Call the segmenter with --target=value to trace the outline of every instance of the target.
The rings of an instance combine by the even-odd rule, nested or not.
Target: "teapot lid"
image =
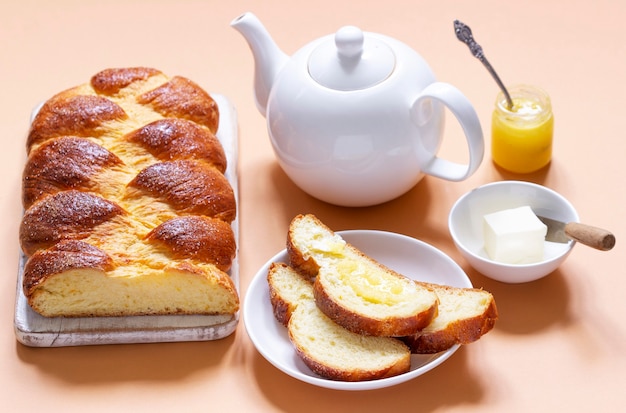
[[[345,26],[337,31],[334,37],[334,42],[328,41],[322,42],[310,55],[308,66],[309,73],[314,80],[324,86],[336,90],[348,91],[363,89],[376,85],[386,79],[393,72],[395,65],[395,55],[389,46],[384,42],[371,36],[365,37],[363,31],[353,26]]]

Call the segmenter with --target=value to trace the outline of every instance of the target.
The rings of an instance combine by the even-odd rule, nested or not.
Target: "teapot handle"
[[[467,98],[456,88],[448,83],[440,82],[435,82],[426,87],[412,105],[413,122],[420,123],[419,119],[428,116],[421,107],[425,99],[431,98],[443,103],[455,116],[463,129],[469,150],[469,164],[462,164],[444,159],[432,154],[432,158],[422,167],[423,172],[430,175],[452,181],[461,181],[471,176],[481,164],[484,154],[484,140],[481,125],[475,110]]]

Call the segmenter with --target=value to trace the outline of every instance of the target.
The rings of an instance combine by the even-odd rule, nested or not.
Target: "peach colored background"
[[[310,2],[271,0],[259,1],[73,0],[0,2],[0,116],[2,128],[1,196],[3,235],[0,239],[4,275],[0,280],[0,398],[3,411],[89,412],[232,411],[362,411],[485,412],[616,411],[626,403],[626,299],[626,280],[622,239],[626,233],[624,167],[626,136],[624,132],[626,53],[623,21],[626,16],[626,3],[620,0],[517,1],[408,0],[360,1],[319,0]],[[396,387],[366,392],[342,392],[318,388],[292,379],[269,364],[253,347],[241,322],[233,336],[214,342],[35,349],[19,345],[14,336],[13,325],[18,249],[17,235],[20,218],[20,180],[29,114],[34,105],[63,89],[85,81],[102,68],[138,65],[153,66],[171,75],[186,75],[210,91],[226,95],[238,107],[240,134],[241,296],[259,267],[284,246],[286,226],[295,213],[313,212],[334,229],[379,229],[411,235],[442,249],[461,265],[475,284],[495,293],[501,316],[495,330],[478,342],[465,347],[437,369]],[[455,84],[475,104],[489,145],[490,115],[497,88],[484,68],[454,36],[452,23],[455,18],[467,23],[506,84],[529,83],[545,87],[552,97],[556,121],[553,163],[548,169],[528,176],[513,176],[494,167],[488,153],[478,172],[466,182],[453,183],[427,177],[405,196],[383,205],[359,209],[340,208],[312,199],[294,186],[276,165],[262,117],[256,110],[252,96],[253,59],[242,37],[229,27],[230,21],[248,9],[258,15],[286,53],[291,54],[308,41],[349,24],[393,36],[409,44],[425,57],[440,80]],[[543,184],[559,191],[574,203],[583,221],[611,229],[619,239],[613,252],[599,252],[579,245],[559,270],[542,280],[524,285],[507,285],[490,280],[471,269],[455,250],[445,224],[451,204],[466,191],[481,184],[504,179],[523,179]],[[460,128],[450,121],[442,153],[451,158],[465,159]]]

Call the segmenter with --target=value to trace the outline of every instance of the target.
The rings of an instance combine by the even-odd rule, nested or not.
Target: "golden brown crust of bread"
[[[217,109],[217,104],[210,95],[190,80],[179,76],[175,76],[168,82],[152,90],[141,95],[137,99],[138,103],[150,105],[159,113],[166,117],[173,117],[190,120],[194,122],[207,127],[212,133],[216,133],[219,122],[219,113]]]
[[[279,323],[284,326],[287,327],[289,319],[291,315],[295,309],[295,306],[291,303],[281,299],[274,289],[270,288],[270,299],[272,306],[274,316]]]
[[[311,277],[314,277],[318,274],[320,267],[313,257],[306,257],[299,251],[294,242],[295,237],[292,231],[291,226],[287,236],[286,249],[290,265],[297,271],[303,274],[306,274]]]
[[[287,327],[290,318],[297,305],[304,300],[313,300],[313,296],[312,292],[313,286],[313,280],[304,274],[296,272],[294,269],[285,263],[279,262],[275,262],[270,264],[268,271],[267,278],[269,289],[270,302],[272,306],[273,313],[278,322]],[[290,285],[290,289],[293,296],[289,297],[286,291],[280,289],[287,288],[280,282],[285,280],[287,274],[293,280]]]
[[[64,239],[81,239],[87,237],[98,226],[108,222],[116,216],[125,214],[124,210],[117,204],[95,195],[74,190],[70,190],[54,194],[44,198],[26,211],[23,217],[20,228],[20,239],[22,248],[26,255],[31,255],[39,249],[45,249]]]
[[[181,77],[169,78],[157,69],[137,67],[104,70],[94,75],[88,83],[60,92],[44,103],[32,121],[27,140],[28,157],[23,174],[23,203],[25,211],[20,228],[20,242],[24,253],[29,259],[24,270],[24,291],[32,305],[34,298],[44,300],[45,284],[58,275],[62,276],[56,288],[71,280],[69,273],[77,273],[87,283],[102,283],[118,289],[126,276],[145,275],[153,288],[160,288],[159,274],[187,286],[194,285],[206,291],[216,291],[216,302],[227,303],[226,314],[238,311],[239,299],[233,282],[225,272],[229,269],[236,254],[236,240],[230,223],[236,218],[236,201],[234,191],[224,173],[226,169],[226,153],[215,135],[219,121],[219,109],[213,98],[192,81]],[[191,313],[219,314],[221,309],[205,308],[196,298]],[[132,309],[112,310],[115,315],[132,315]],[[135,285],[136,291],[149,294],[147,290],[129,278],[128,283]],[[185,307],[170,309],[178,314],[188,313]],[[167,305],[153,313],[163,314]],[[152,313],[149,308],[141,313]]]
[[[271,263],[268,272],[267,277],[269,292],[270,302],[272,306],[274,316],[279,323],[286,327],[287,327],[290,318],[298,303],[294,302],[288,300],[277,287],[273,279],[273,278],[278,271],[284,271],[288,270],[287,264],[278,262]]]
[[[437,313],[437,306],[436,302],[421,312],[403,317],[399,316],[375,318],[368,317],[346,306],[329,296],[328,292],[317,278],[314,284],[314,292],[315,302],[322,312],[338,324],[349,330],[358,334],[387,337],[398,337],[413,334],[427,326],[432,320]]]
[[[159,160],[166,161],[177,159],[186,159],[203,160],[212,165],[222,173],[226,171],[227,163],[226,156],[219,140],[207,128],[203,128],[193,122],[183,119],[168,118],[155,121],[130,133],[126,138],[130,142],[138,143]]]
[[[414,354],[433,354],[447,350],[456,344],[466,345],[476,341],[493,329],[498,318],[498,312],[495,300],[491,294],[480,289],[468,288],[461,289],[454,287],[421,283],[427,287],[431,287],[434,291],[447,290],[453,290],[462,291],[468,294],[475,292],[491,296],[488,305],[481,314],[470,317],[465,317],[459,318],[448,324],[445,328],[437,329],[425,329],[419,333],[401,338],[409,347]]]
[[[414,354],[432,354],[447,350],[457,344],[466,345],[475,342],[494,328],[497,318],[491,309],[492,315],[479,316],[469,319],[460,320],[449,325],[447,329],[423,334],[419,333],[411,336],[401,338],[409,347]]]
[[[397,376],[405,373],[410,370],[410,359],[408,356],[399,363],[389,365],[382,369],[374,370],[353,369],[351,370],[338,369],[328,365],[319,362],[313,358],[305,351],[296,346],[295,349],[297,354],[312,371],[321,376],[333,380],[340,381],[355,382],[377,380]]]
[[[23,206],[27,208],[44,195],[48,195],[64,190],[75,189],[89,191],[94,190],[97,184],[95,180],[98,172],[103,169],[121,165],[122,161],[114,154],[97,144],[89,140],[75,137],[64,136],[46,142],[39,147],[30,154],[23,174]]]
[[[161,74],[161,71],[152,68],[140,67],[134,67],[130,68],[115,68],[105,69],[91,77],[90,83],[94,90],[99,94],[112,96],[117,94],[121,90],[138,81],[146,81],[149,77]]]
[[[111,121],[127,119],[128,115],[120,106],[105,97],[90,95],[76,95],[74,91],[70,90],[59,94],[44,103],[33,121],[27,140],[27,147],[29,151],[34,145],[43,143],[49,139],[61,136],[78,136],[83,137],[100,135],[104,132],[102,125]]]
[[[167,203],[180,213],[199,214],[218,218],[228,222],[234,221],[236,214],[236,203],[233,190],[224,175],[214,168],[201,162],[186,160],[178,160],[154,164],[141,171],[128,185],[128,187],[138,189],[140,193],[129,193],[130,196],[148,194],[153,197]]]
[[[214,264],[223,271],[228,271],[236,254],[236,243],[234,234],[230,225],[222,220],[201,216],[183,216],[166,221],[151,231],[146,237],[146,241],[165,247],[174,259],[184,259],[191,258]]]

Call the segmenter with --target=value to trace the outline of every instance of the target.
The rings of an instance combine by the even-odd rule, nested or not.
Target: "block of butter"
[[[509,264],[526,264],[542,261],[544,254],[544,246],[547,227],[537,217],[529,206],[520,207],[504,210],[485,215],[483,221],[484,231],[484,247],[488,255],[492,260]]]

